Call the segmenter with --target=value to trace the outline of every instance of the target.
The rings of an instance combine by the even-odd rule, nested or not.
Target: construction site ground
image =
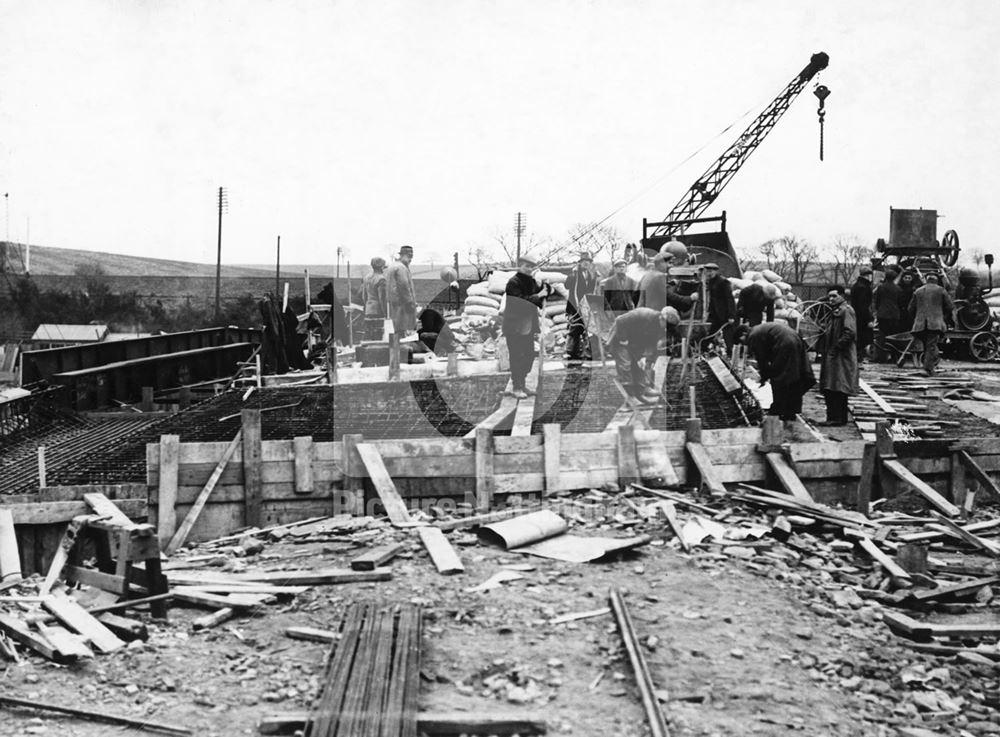
[[[392,580],[319,587],[198,633],[189,625],[205,612],[173,605],[168,621],[150,620],[148,613],[132,613],[149,624],[150,639],[75,665],[61,666],[24,652],[21,663],[4,662],[1,692],[9,696],[85,708],[184,727],[203,737],[256,734],[259,720],[269,714],[308,710],[321,688],[329,645],[287,638],[288,626],[333,628],[350,601],[419,603],[425,608],[420,710],[545,718],[550,734],[639,736],[650,734],[634,677],[611,613],[559,624],[549,622],[557,616],[605,608],[612,586],[624,591],[673,735],[979,735],[1000,733],[1000,672],[995,659],[974,654],[938,656],[915,651],[881,622],[888,606],[856,593],[883,585],[879,566],[829,528],[797,529],[786,543],[769,535],[772,519],[762,510],[685,491],[687,497],[718,510],[728,539],[703,542],[687,554],[661,518],[644,519],[637,510],[656,499],[635,494],[624,505],[620,494],[604,490],[561,495],[589,510],[571,523],[578,534],[649,535],[652,541],[635,552],[584,565],[515,554],[487,545],[467,530],[448,533],[466,566],[463,575],[438,575],[413,531],[394,529],[384,520],[299,540],[268,540],[258,552],[239,546],[188,549],[173,562],[197,556],[210,571],[346,568],[351,558],[376,545],[406,541],[407,551],[392,562]],[[0,734],[87,737],[131,731],[44,712],[5,708],[0,713]],[[990,591],[930,614],[934,621],[997,621]],[[963,412],[961,436],[996,436],[997,426]],[[469,591],[507,566],[523,577],[487,591]],[[939,554],[982,566],[988,561],[967,551],[946,549]],[[806,399],[805,416],[822,420],[822,399],[815,392]],[[968,374],[976,389],[996,391],[992,373]],[[833,440],[858,439],[856,428],[821,428]],[[974,520],[1000,516],[994,500],[982,500]],[[958,412],[931,396],[926,401],[943,415]],[[696,513],[678,506],[682,523]],[[866,366],[863,376],[878,374],[881,367]]]

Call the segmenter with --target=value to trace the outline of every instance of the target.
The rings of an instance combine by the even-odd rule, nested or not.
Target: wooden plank
[[[104,653],[110,653],[125,647],[125,642],[120,639],[92,615],[85,610],[75,601],[62,595],[47,598],[43,603],[43,607],[55,616],[58,620],[90,641],[96,649]]]
[[[58,546],[55,552],[46,576],[38,591],[40,596],[47,596],[68,560],[69,551],[75,546],[79,532],[88,518],[81,515],[68,523]]]
[[[244,522],[246,526],[261,526],[262,477],[261,476],[262,455],[261,416],[260,410],[254,409],[242,409],[241,414],[242,440],[243,455],[242,460],[244,481],[245,499],[245,517]]]
[[[549,495],[561,489],[560,478],[561,434],[561,428],[559,424],[552,423],[543,425],[543,458],[545,473],[545,494]]]
[[[785,490],[794,497],[807,501],[814,500],[795,472],[779,452],[766,452],[765,457],[768,464]]]
[[[492,431],[499,425],[507,420],[517,410],[518,404],[518,400],[511,396],[504,394],[501,399],[500,404],[494,412],[483,420],[472,430],[465,437],[474,437],[478,428],[482,427]],[[508,382],[507,391],[512,390],[512,385]]]
[[[214,612],[197,618],[192,621],[192,628],[197,631],[209,629],[228,620],[234,616],[234,610],[230,607],[224,607]]]
[[[864,449],[866,444],[862,441],[846,441],[842,442],[799,442],[789,444],[789,456],[793,462],[797,463],[803,461],[842,460],[846,459],[859,460],[863,459]]]
[[[702,443],[687,442],[685,447],[698,472],[701,477],[702,486],[708,489],[711,494],[725,494],[726,490],[722,482],[719,480],[714,467]]]
[[[51,643],[53,647],[67,657],[72,658],[90,658],[95,655],[85,643],[82,637],[71,632],[60,626],[49,626],[37,621],[36,626],[42,636]]]
[[[266,595],[252,594],[239,594],[219,595],[206,592],[190,587],[179,586],[172,588],[171,593],[174,600],[202,607],[214,609],[229,607],[238,610],[255,608],[265,604],[270,597]]]
[[[65,523],[76,517],[88,515],[91,511],[89,506],[82,501],[74,501],[42,502],[4,505],[11,513],[15,525],[45,525]],[[147,515],[148,506],[145,499],[116,500],[117,507],[131,517],[141,518]]]
[[[877,451],[875,443],[865,443],[862,464],[857,493],[857,510],[866,516],[870,516],[870,505],[877,461]]]
[[[285,628],[285,635],[290,638],[308,641],[326,643],[333,643],[339,640],[339,633],[331,630],[308,627],[293,627]]]
[[[891,576],[907,582],[911,580],[910,574],[901,567],[891,558],[878,548],[876,544],[869,538],[863,537],[858,540],[858,545],[864,549],[868,554],[871,557],[883,567],[887,573]]]
[[[158,509],[157,514],[158,534],[162,544],[166,544],[173,535],[176,527],[176,514],[175,510],[178,481],[179,451],[179,435],[161,435],[160,444],[158,486]]]
[[[718,356],[712,356],[705,361],[726,392],[731,394],[741,390],[742,386],[726,365],[722,358]]]
[[[460,735],[479,736],[512,737],[516,735],[543,735],[548,733],[547,722],[543,717],[519,714],[513,715],[502,713],[490,714],[477,709],[476,713],[464,712],[422,712],[417,715],[418,734],[432,735],[436,737],[456,737]],[[264,715],[257,723],[258,733],[262,735],[292,735],[305,729],[311,716],[309,711],[290,711]]]
[[[985,552],[992,557],[1000,557],[1000,544],[981,538],[964,528],[960,526],[950,519],[932,510],[931,514],[943,525],[953,533],[968,544]]]
[[[456,519],[437,522],[433,525],[444,531],[479,526],[487,524],[523,514],[532,510],[524,508],[515,508],[513,509],[505,509],[483,514],[467,516]]]
[[[226,448],[211,475],[190,509],[188,509],[181,524],[165,547],[165,552],[170,556],[183,545],[199,517],[201,512],[215,488],[222,473],[230,459],[240,445],[243,432],[241,428],[236,434]]]
[[[882,465],[900,480],[908,485],[935,507],[943,513],[951,517],[957,516],[960,512],[959,508],[949,502],[935,490],[917,477],[897,460],[882,458]]]
[[[918,601],[930,601],[952,595],[973,592],[985,586],[1000,583],[1000,577],[994,576],[986,578],[979,578],[972,580],[964,581],[931,589],[914,590],[909,597]]]
[[[864,379],[859,378],[858,384],[860,389],[875,403],[882,412],[889,414],[895,414],[896,409],[882,398]]]
[[[367,443],[360,443],[355,447],[369,474],[370,478],[391,522],[395,525],[408,525],[411,521],[408,510],[383,463],[382,459],[376,447]]]
[[[298,436],[293,439],[294,447],[294,460],[295,492],[299,494],[310,494],[314,492],[315,488],[313,473],[313,438],[309,436]]]
[[[172,585],[176,584],[194,587],[214,583],[264,583],[276,585],[297,585],[301,586],[320,585],[329,585],[390,580],[393,572],[388,568],[379,568],[369,571],[357,571],[340,568],[322,568],[315,570],[306,570],[251,572],[213,576],[185,575],[176,571],[168,574]]]
[[[534,416],[536,395],[531,395],[524,399],[519,400],[515,411],[511,434],[512,437],[530,436],[532,424]]]
[[[655,692],[655,686],[629,612],[624,599],[618,589],[612,589],[609,598],[622,640],[631,663],[649,724],[651,734],[655,737],[669,737],[669,731]]]
[[[475,507],[478,512],[485,513],[491,509],[496,488],[496,473],[494,457],[495,442],[492,430],[486,427],[480,426],[475,429],[475,470],[476,476],[475,497]]]
[[[128,618],[108,612],[99,615],[97,618],[99,622],[121,639],[127,642],[138,640],[148,640],[148,631],[146,625],[141,621]]]
[[[105,521],[127,529],[131,529],[137,526],[129,517],[120,510],[117,505],[101,493],[96,492],[83,494],[83,500],[97,516],[105,518]]]
[[[973,639],[981,637],[995,637],[1000,636],[1000,624],[934,624],[915,620],[901,613],[890,611],[883,611],[883,620],[894,632],[920,640],[924,640],[934,637],[966,639]]]
[[[691,552],[691,548],[689,544],[682,535],[682,529],[677,518],[675,504],[671,501],[663,501],[658,504],[658,508],[663,516],[667,521],[676,538],[685,552]]]
[[[439,573],[446,575],[464,572],[464,567],[459,557],[441,530],[435,527],[421,527],[416,530]]]
[[[640,482],[637,458],[634,429],[630,424],[617,428],[617,459],[618,465],[619,487],[623,489],[630,484]]]
[[[122,595],[125,590],[125,580],[122,576],[82,567],[69,565],[64,567],[64,575],[67,581],[79,583],[118,595]],[[129,593],[146,593],[146,588],[135,584],[134,578],[130,575]]]
[[[0,583],[7,583],[22,580],[22,575],[20,560],[20,555],[12,512],[8,509],[0,508]]]
[[[370,571],[379,567],[391,560],[406,549],[406,545],[402,543],[395,543],[381,546],[373,549],[351,560],[350,565],[353,570]]]
[[[0,631],[12,640],[30,649],[48,659],[61,663],[67,663],[76,660],[75,656],[67,655],[57,650],[46,638],[31,630],[25,621],[11,614],[0,614]]]

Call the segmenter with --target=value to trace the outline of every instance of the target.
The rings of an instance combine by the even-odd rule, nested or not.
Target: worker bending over
[[[644,404],[656,404],[660,399],[660,392],[654,387],[651,377],[651,370],[656,358],[658,343],[665,337],[669,321],[679,322],[676,310],[666,307],[659,311],[645,307],[639,307],[616,318],[609,339],[609,349],[615,361],[617,377],[628,394]]]

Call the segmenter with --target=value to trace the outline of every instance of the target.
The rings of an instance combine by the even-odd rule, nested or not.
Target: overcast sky
[[[839,235],[857,235],[865,244],[888,235],[889,207],[937,209],[944,217],[937,230],[957,229],[964,248],[990,250],[995,235],[1000,153],[996,44],[1000,5],[996,0],[701,0],[569,0],[149,1],[64,2],[0,0],[0,193],[9,192],[3,226],[12,240],[54,246],[207,262],[215,262],[217,187],[227,187],[229,206],[223,225],[223,259],[229,263],[272,263],[276,235],[281,234],[283,263],[333,263],[338,245],[355,264],[405,242],[417,248],[417,261],[442,258],[511,230],[516,211],[527,212],[529,232],[561,241],[575,223],[608,219],[628,241],[640,238],[642,217],[659,220],[761,109],[821,50],[832,60],[818,80],[829,87],[825,162],[819,162],[816,100],[809,85],[708,213],[728,212],[731,237],[743,249],[791,233],[823,247]]]

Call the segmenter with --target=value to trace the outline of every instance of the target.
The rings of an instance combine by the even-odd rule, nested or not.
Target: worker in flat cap
[[[580,365],[582,361],[591,359],[590,342],[585,318],[586,296],[596,292],[597,284],[597,273],[591,254],[587,252],[580,252],[578,262],[571,270],[565,282],[567,293],[566,315],[567,319],[567,339],[564,358],[568,366]]]
[[[856,349],[859,361],[861,361],[867,356],[868,348],[872,341],[873,333],[873,325],[872,302],[873,297],[872,280],[873,270],[870,265],[862,265],[859,270],[859,274],[855,282],[850,288],[850,303],[855,312],[858,332]]]
[[[604,310],[615,313],[617,317],[635,308],[638,297],[638,284],[632,279],[626,275],[627,263],[624,258],[614,259],[612,274],[599,283],[604,300]]]
[[[710,332],[714,334],[720,332],[725,343],[727,356],[731,352],[734,340],[734,333],[737,313],[735,301],[732,295],[732,289],[728,279],[720,275],[720,269],[717,263],[709,262],[704,265],[703,274],[707,303],[707,314],[710,325]]]
[[[885,268],[883,281],[874,289],[872,301],[872,310],[875,320],[875,336],[873,340],[873,359],[877,362],[885,362],[891,360],[892,356],[888,337],[902,332],[901,310],[900,303],[902,299],[901,290],[897,282],[899,275],[899,269],[891,265]]]
[[[414,252],[411,246],[405,245],[400,247],[397,259],[385,272],[389,316],[393,323],[394,332],[402,338],[415,330],[417,307],[410,265],[413,258]]]
[[[656,359],[659,343],[665,336],[669,323],[678,324],[680,319],[676,310],[671,307],[665,307],[659,311],[646,307],[638,307],[615,319],[608,343],[608,348],[615,361],[617,378],[628,395],[643,404],[650,405],[658,404],[662,397],[652,381],[652,366]]]
[[[544,307],[544,300],[551,295],[552,287],[548,284],[540,284],[534,277],[537,267],[536,261],[525,254],[518,259],[516,273],[508,280],[505,290],[505,303],[502,330],[507,346],[510,360],[511,386],[509,393],[518,399],[524,399],[534,392],[526,386],[526,380],[534,361],[535,337],[540,331],[539,310]]]

